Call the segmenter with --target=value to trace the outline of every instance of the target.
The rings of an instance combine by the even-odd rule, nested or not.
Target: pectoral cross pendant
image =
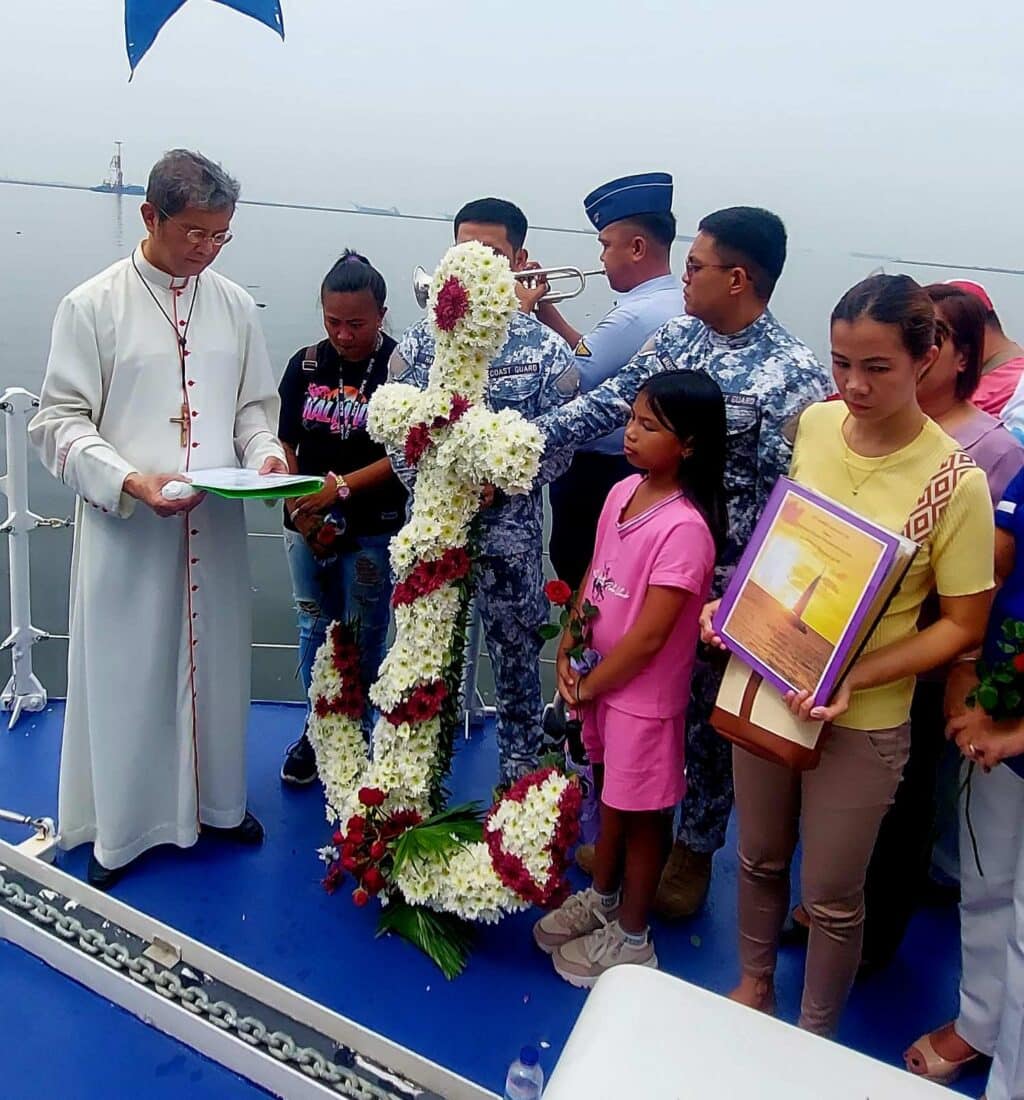
[[[187,405],[183,403],[181,407],[181,416],[169,418],[169,422],[180,426],[180,446],[183,448],[187,446],[188,440],[189,416],[189,410]]]

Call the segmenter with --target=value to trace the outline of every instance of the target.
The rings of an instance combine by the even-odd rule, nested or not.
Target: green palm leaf
[[[447,864],[454,853],[461,848],[481,840],[483,835],[482,809],[479,803],[474,802],[460,805],[436,814],[401,834],[393,848],[393,875],[399,875],[407,865],[422,862]]]
[[[432,959],[449,981],[459,976],[465,968],[472,945],[473,931],[469,923],[451,914],[440,913],[402,901],[384,907],[378,924],[377,937],[394,932]]]

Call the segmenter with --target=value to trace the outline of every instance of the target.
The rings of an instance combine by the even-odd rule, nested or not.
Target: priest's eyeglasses
[[[173,223],[181,229],[189,243],[196,247],[209,242],[213,247],[218,249],[232,240],[233,234],[229,231],[222,231],[211,234],[200,228],[196,227],[186,229],[172,216],[160,209],[161,213],[165,220]]]

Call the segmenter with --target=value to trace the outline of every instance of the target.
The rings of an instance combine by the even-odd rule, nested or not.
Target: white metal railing
[[[0,527],[9,540],[9,588],[11,629],[0,650],[10,650],[12,655],[12,673],[0,697],[0,709],[10,712],[8,728],[13,728],[23,712],[37,712],[45,708],[49,697],[33,670],[32,649],[41,640],[68,641],[68,634],[47,632],[34,626],[31,621],[30,548],[29,535],[37,528],[59,528],[73,525],[73,520],[43,518],[30,511],[28,496],[28,452],[27,421],[40,402],[37,396],[19,387],[13,387],[0,394],[0,412],[6,416],[6,473],[0,477],[0,493],[7,499],[7,514]],[[478,687],[479,662],[488,656],[483,652],[479,615],[473,614],[471,621],[463,680],[464,732],[468,738],[472,723],[494,713]],[[297,643],[254,642],[252,649],[297,651]],[[281,539],[280,533],[250,532],[248,537]]]
[[[6,445],[6,472],[0,479],[0,492],[7,498],[7,514],[0,528],[9,538],[9,577],[11,629],[0,649],[10,649],[12,654],[12,674],[0,697],[0,708],[10,712],[9,729],[14,727],[23,711],[38,712],[47,705],[47,692],[33,672],[32,650],[36,642],[50,635],[32,625],[30,601],[30,559],[29,534],[38,527],[63,527],[70,521],[55,519],[43,519],[29,510],[28,497],[27,418],[38,405],[39,397],[19,387],[13,387],[0,394],[0,412],[7,416]]]

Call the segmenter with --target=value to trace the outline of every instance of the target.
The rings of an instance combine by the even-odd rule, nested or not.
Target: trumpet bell
[[[543,297],[544,302],[553,303],[567,300],[578,296],[584,291],[587,278],[606,275],[603,268],[585,272],[576,267],[566,266],[521,271],[513,273],[513,277],[518,281],[529,284],[541,279],[551,282],[568,279],[576,281],[577,285],[566,290],[558,291],[549,290]],[[417,266],[413,271],[412,282],[415,299],[420,308],[426,308],[432,280],[431,274],[422,266]]]
[[[425,309],[427,304],[432,278],[423,266],[417,266],[414,270],[412,278],[414,296],[417,303],[421,309]]]

